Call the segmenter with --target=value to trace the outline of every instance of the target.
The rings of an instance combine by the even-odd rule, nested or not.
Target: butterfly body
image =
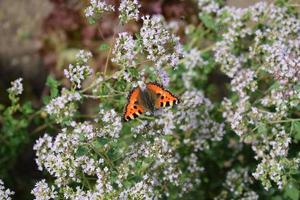
[[[147,90],[147,89],[145,90],[141,90],[140,100],[140,104],[142,105],[151,112],[154,112],[155,108],[155,92],[154,94],[151,90]]]
[[[137,87],[132,90],[128,97],[128,102],[125,108],[124,113],[124,120],[127,121],[137,118],[140,115],[148,111],[152,113],[156,110],[161,109],[159,108],[165,107],[172,106],[179,103],[179,101],[177,97],[167,90],[166,90],[160,85],[156,83],[147,83],[145,88],[143,90],[141,87]]]

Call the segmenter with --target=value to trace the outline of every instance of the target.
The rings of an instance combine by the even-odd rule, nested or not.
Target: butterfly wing
[[[125,105],[124,115],[123,117],[125,121],[129,121],[136,118],[140,115],[144,113],[145,111],[144,107],[140,104],[140,101],[141,91],[140,87],[135,87],[131,92],[128,97],[128,102],[126,106]]]
[[[156,83],[148,83],[147,85],[147,89],[153,92],[156,96],[155,104],[155,108],[158,109],[163,107],[167,107],[172,106],[179,103],[179,99],[177,97],[167,90],[163,88],[164,87]]]

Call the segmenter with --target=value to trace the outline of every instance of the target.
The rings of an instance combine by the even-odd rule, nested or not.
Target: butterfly
[[[123,117],[125,121],[129,121],[136,118],[140,115],[148,111],[152,113],[156,110],[161,109],[159,108],[167,107],[175,105],[179,103],[179,99],[177,97],[167,90],[162,86],[157,83],[147,83],[145,88],[143,91],[142,88],[138,86],[133,89],[130,93],[128,97],[128,102],[124,110],[124,115]]]

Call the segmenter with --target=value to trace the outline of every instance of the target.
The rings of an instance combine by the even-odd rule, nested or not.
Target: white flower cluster
[[[146,143],[138,144],[131,147],[132,151],[128,155],[128,160],[136,159],[142,156],[147,158],[152,157],[156,158],[156,164],[154,165],[163,169],[163,176],[159,178],[157,176],[158,181],[162,179],[167,180],[171,183],[178,185],[178,180],[184,180],[180,188],[182,194],[192,190],[195,186],[195,184],[201,184],[201,172],[205,171],[201,164],[201,159],[197,156],[199,152],[209,148],[211,142],[216,141],[220,141],[225,133],[224,129],[224,125],[217,122],[210,118],[209,112],[214,107],[208,99],[204,97],[203,93],[197,90],[193,91],[188,91],[183,94],[181,101],[174,113],[170,110],[165,111],[158,116],[154,121],[148,122],[143,122],[136,126],[132,127],[132,131],[137,139],[140,137],[155,137],[153,144],[147,141]],[[164,136],[175,137],[175,138],[179,137],[178,130],[184,134],[184,139],[179,143],[192,150],[189,154],[182,155],[172,146],[170,142],[161,138]],[[179,166],[179,160],[183,160],[188,168],[182,170]]]
[[[68,184],[71,180],[76,181],[80,181],[77,173],[75,161],[76,160],[75,156],[77,148],[79,144],[79,135],[73,135],[67,134],[67,130],[64,130],[56,136],[55,140],[47,134],[37,140],[35,146],[34,144],[34,149],[36,152],[37,157],[36,162],[38,166],[39,170],[46,169],[52,176],[57,177],[55,181],[58,186],[62,186]]]
[[[144,57],[145,54],[149,62],[151,61],[155,64],[155,69],[150,68],[159,78],[161,83],[165,86],[167,86],[169,82],[169,78],[167,72],[162,68],[165,66],[170,66],[174,68],[179,64],[179,59],[183,56],[183,52],[181,44],[179,42],[179,38],[169,32],[166,28],[166,23],[161,16],[156,15],[151,17],[147,16],[142,17],[144,23],[140,31],[140,37],[134,39],[132,35],[126,32],[120,33],[116,41],[112,52],[113,54],[111,61],[125,68],[132,67],[136,67],[146,61],[142,61],[141,63],[136,62],[140,57]],[[123,75],[124,79],[131,83],[133,76],[126,69]],[[143,70],[139,75],[140,79],[144,78]]]
[[[210,118],[209,113],[213,107],[212,103],[199,91],[192,91],[184,93],[183,103],[178,105],[177,113],[168,110],[155,120],[150,122],[145,121],[139,125],[132,128],[135,143],[131,143],[125,148],[115,148],[116,144],[124,143],[123,136],[127,140],[130,135],[120,136],[122,129],[121,117],[113,110],[105,110],[101,108],[95,124],[88,122],[78,123],[72,120],[68,127],[63,129],[55,138],[46,134],[35,143],[34,148],[37,156],[36,161],[40,170],[45,170],[56,179],[53,186],[48,186],[42,181],[34,188],[33,193],[36,197],[47,198],[58,193],[68,199],[97,199],[109,196],[121,199],[136,198],[149,199],[163,197],[154,191],[159,188],[164,191],[166,196],[170,195],[167,189],[161,186],[168,184],[180,187],[183,194],[193,189],[195,185],[201,183],[200,174],[205,170],[201,165],[201,160],[198,156],[199,151],[209,148],[210,142],[221,140],[224,133],[222,124],[216,122]],[[182,144],[191,149],[190,154],[181,155],[177,149]],[[143,178],[129,185],[123,183],[140,173]],[[107,154],[109,151],[119,155],[116,161],[111,161]],[[178,130],[186,133],[183,142],[176,139],[180,135],[176,135]],[[93,181],[93,187],[88,187],[90,177]],[[182,168],[180,160],[184,161],[186,167]],[[175,146],[170,138],[176,138]],[[74,184],[83,186],[74,188]],[[112,175],[117,178],[110,179]],[[60,192],[58,188],[64,188]],[[141,166],[144,173],[141,173]]]
[[[227,38],[223,40],[217,43],[216,42],[215,51],[215,58],[217,62],[221,64],[221,69],[231,78],[235,77],[234,76],[241,67],[242,65],[241,63],[246,60],[241,56],[237,56],[232,53],[230,47],[231,47],[230,40],[227,39]],[[230,31],[228,34],[231,33]]]
[[[300,44],[300,35],[297,39],[293,39],[289,40],[285,43],[281,41],[277,41],[272,45],[263,45],[262,48],[267,55],[265,59],[268,64],[262,68],[273,76],[274,80],[278,81],[278,87],[273,89],[269,95],[262,99],[262,104],[266,106],[270,106],[275,105],[277,111],[282,113],[284,115],[288,109],[288,108],[297,106],[299,103],[300,91],[294,88],[296,83],[297,85],[300,81],[300,50],[299,52]],[[299,28],[300,30],[300,23]]]
[[[124,33],[119,33],[119,35],[117,39],[116,40],[112,53],[113,53],[113,59],[112,57],[111,61],[119,65],[121,65],[125,67],[134,67],[136,63],[135,60],[135,58],[138,52],[137,51],[136,43],[132,36],[128,33],[126,32],[122,32]]]
[[[64,189],[64,198],[70,200],[93,200],[102,199],[103,197],[103,185],[100,179],[97,179],[95,186],[95,190],[85,190],[78,186],[74,189],[68,186],[67,185]]]
[[[178,166],[178,158],[175,152],[175,148],[173,148],[169,142],[159,135],[150,134],[150,136],[148,131],[153,131],[154,128],[150,126],[155,126],[155,123],[146,123],[135,129],[135,131],[140,130],[138,137],[143,137],[152,138],[153,142],[149,140],[142,142],[130,145],[129,150],[123,161],[122,168],[122,180],[126,180],[127,176],[131,174],[128,173],[135,173],[132,171],[128,171],[130,166],[127,165],[128,162],[137,162],[142,159],[146,161],[145,164],[147,166],[147,174],[143,177],[145,178],[146,176],[148,184],[145,184],[149,187],[148,190],[141,191],[137,194],[140,195],[142,191],[144,195],[148,196],[151,190],[154,186],[161,187],[165,183],[170,183],[174,185],[178,186],[179,184],[180,177],[182,173]],[[126,193],[128,193],[128,189],[126,189]],[[149,163],[147,162],[152,161]]]
[[[176,67],[179,62],[179,58],[182,57],[183,53],[182,47],[179,42],[179,38],[172,34],[167,30],[165,29],[166,25],[165,21],[163,20],[162,16],[156,15],[151,17],[147,16],[142,17],[143,21],[143,25],[140,31],[140,36],[141,34],[144,49],[147,54],[147,58],[155,63],[156,67],[160,68],[167,64],[172,67]]]
[[[72,92],[68,91],[66,89],[62,91],[62,95],[53,99],[46,105],[45,110],[57,123],[62,123],[66,118],[67,120],[73,117],[77,107],[75,102],[81,100],[81,96],[80,93],[76,92]]]
[[[220,6],[217,1],[213,0],[198,0],[198,8],[199,8],[201,12],[208,13],[217,13],[219,11],[220,7]]]
[[[75,56],[75,57],[77,61],[77,62],[82,63],[87,63],[90,58],[92,57],[92,53],[89,51],[83,50],[79,50],[79,51]]]
[[[157,73],[160,79],[163,86],[166,87],[169,85],[170,79],[168,73],[163,69],[158,69]]]
[[[9,93],[15,95],[15,96],[20,95],[22,94],[23,90],[22,78],[20,78],[16,79],[17,80],[11,82],[11,86],[8,90]]]
[[[175,115],[176,123],[182,131],[187,132],[193,130],[194,132],[193,138],[189,138],[183,142],[193,146],[195,151],[195,152],[200,151],[206,148],[209,148],[208,141],[220,141],[225,133],[224,129],[224,125],[217,122],[210,118],[209,112],[213,109],[213,106],[209,99],[207,99],[201,91],[197,90],[193,90],[191,91],[186,91],[182,96],[182,102],[178,106],[178,110]]]
[[[200,75],[198,75],[199,71],[196,70],[199,69],[203,69],[206,64],[207,66],[208,62],[203,60],[202,55],[202,54],[198,49],[194,48],[193,48],[188,51],[184,51],[184,58],[182,59],[184,64],[185,70],[187,70],[182,73],[182,77],[184,85],[187,89],[192,89],[193,85],[193,78],[195,78]]]
[[[102,0],[90,0],[90,6],[88,6],[85,10],[85,15],[87,18],[94,17],[96,16],[94,15],[99,15],[103,13],[104,12],[114,11],[114,7],[112,5],[108,5]]]
[[[68,78],[74,85],[74,87],[80,89],[82,85],[82,83],[88,76],[92,74],[93,70],[88,66],[86,65],[89,58],[93,56],[92,55],[91,52],[80,50],[78,54],[76,56],[76,62],[78,63],[74,64],[76,65],[70,64],[68,69],[64,69],[64,73],[67,79]]]
[[[75,87],[79,89],[81,88],[82,81],[86,79],[85,78],[91,74],[92,72],[91,68],[89,66],[85,66],[75,65],[70,64],[68,70],[66,68],[64,71],[65,76],[73,83],[74,83]]]
[[[271,180],[272,181],[274,181],[277,185],[278,188],[281,189],[287,184],[287,176],[286,171],[289,170],[297,170],[299,167],[300,162],[299,158],[290,159],[290,160],[286,158],[282,159],[280,159],[265,157],[258,165],[255,172],[254,171],[253,176],[257,179],[262,181],[265,189],[267,190],[271,188],[272,186]]]
[[[125,190],[120,193],[119,198],[120,200],[135,199],[143,199],[148,200],[155,199],[153,184],[154,184],[154,180],[151,180],[151,178],[147,176],[144,176],[142,181],[139,182],[134,185],[130,188]]]
[[[300,40],[299,36],[300,24],[299,20],[294,15],[288,14],[286,9],[278,7],[272,4],[268,4],[264,2],[260,2],[248,8],[236,8],[228,7],[220,8],[217,13],[219,22],[225,24],[227,28],[223,34],[221,39],[216,45],[215,50],[215,59],[221,66],[222,71],[231,79],[231,91],[235,93],[237,98],[229,99],[225,98],[222,103],[225,110],[223,116],[242,141],[251,145],[252,149],[256,153],[255,158],[262,161],[257,168],[255,178],[261,180],[263,185],[267,189],[271,187],[271,180],[275,182],[280,190],[287,182],[287,177],[282,173],[288,167],[293,168],[299,166],[291,159],[286,159],[291,141],[290,129],[282,125],[269,123],[275,121],[279,121],[285,119],[289,114],[292,108],[299,105],[299,90],[294,86],[299,84],[300,79],[299,50]],[[249,36],[253,38],[251,46],[237,54],[235,50],[242,48],[242,44],[246,42],[249,44]],[[281,167],[275,167],[275,163],[286,163]],[[266,26],[265,27],[253,26],[262,23]],[[264,92],[258,91],[259,87]],[[253,99],[259,99],[254,102]]]
[[[51,199],[58,193],[62,193],[66,199],[97,199],[102,198],[105,193],[112,193],[113,187],[109,179],[111,170],[115,170],[112,166],[112,162],[107,156],[107,152],[112,144],[114,143],[119,136],[122,127],[121,118],[114,110],[105,110],[101,109],[98,118],[95,119],[96,124],[88,121],[80,122],[70,121],[67,128],[63,128],[54,138],[46,134],[37,140],[34,146],[37,156],[36,160],[39,170],[46,170],[51,176],[55,178],[54,185],[50,187],[44,181],[40,181],[33,190],[32,192],[36,197],[36,199]],[[93,188],[87,186],[86,177],[92,177],[96,180]],[[96,142],[101,140],[109,142],[103,146]],[[70,186],[75,183],[86,187],[78,187],[74,188]],[[63,188],[62,192],[57,188]],[[116,140],[111,140],[112,137]]]
[[[264,67],[265,70],[269,73],[273,75],[275,79],[279,81],[280,84],[286,84],[290,82],[294,83],[298,83],[300,80],[300,75],[299,68],[300,70],[299,60],[299,56],[298,58],[300,51],[299,52],[300,42],[300,37],[295,40],[290,40],[286,42],[288,43],[284,43],[281,41],[277,41],[273,43],[275,44],[269,45],[263,45],[262,47],[268,56],[267,55],[266,60],[269,64],[269,65]]]
[[[190,91],[186,91],[182,96],[181,102],[178,106],[173,118],[175,122],[176,127],[184,133],[184,138],[182,142],[185,147],[191,149],[191,152],[183,157],[188,167],[187,168],[188,172],[183,172],[186,177],[182,190],[183,193],[193,190],[195,186],[201,184],[201,172],[205,170],[201,165],[201,158],[198,157],[200,151],[204,151],[210,148],[212,142],[222,140],[223,136],[225,133],[224,128],[224,124],[217,122],[210,117],[210,112],[213,108],[213,104],[204,95],[201,91],[195,89]]]
[[[255,72],[250,69],[241,69],[237,75],[231,80],[232,91],[237,93],[240,97],[241,98],[245,98],[247,94],[247,90],[251,91],[252,92],[256,91],[257,87],[257,83],[255,80],[256,76]]]
[[[120,135],[120,131],[122,127],[122,120],[118,113],[114,110],[113,109],[109,110],[100,109],[99,116],[96,120],[97,122],[102,123],[103,123],[104,126],[101,129],[101,136],[104,136],[114,138],[118,138]]]
[[[190,157],[188,158],[189,157],[185,157],[185,159],[189,164],[187,168],[187,170],[191,173],[199,173],[204,171],[204,168],[200,166],[199,167],[198,161],[199,163],[199,158],[197,157],[195,153],[191,153]]]
[[[100,136],[102,136],[101,135],[91,123],[86,121],[82,123],[77,123],[74,121],[72,121],[70,125],[74,128],[73,133],[80,135],[80,137],[84,138],[85,140],[89,142],[94,140],[96,138]]]
[[[183,61],[184,59],[184,65],[186,69],[194,69],[196,67],[203,67],[203,66],[208,64],[208,62],[203,60],[201,51],[195,48],[193,48],[188,51],[184,51],[184,56]]]
[[[226,178],[226,182],[225,180],[224,187],[227,189],[223,191],[215,198],[215,200],[220,199],[233,199],[254,200],[258,200],[259,196],[249,187],[253,181],[251,179],[249,175],[249,170],[246,168],[243,168],[239,169],[233,169],[228,172]]]
[[[9,189],[6,189],[4,185],[4,183],[0,178],[0,199],[7,200],[12,200],[11,196],[15,194],[14,192]]]
[[[66,128],[54,138],[50,137],[47,133],[42,138],[38,139],[34,147],[37,156],[36,161],[40,170],[46,169],[55,179],[55,187],[53,185],[50,189],[44,181],[38,183],[33,191],[36,197],[52,198],[52,196],[57,194],[55,188],[64,187],[64,196],[68,199],[96,199],[101,197],[104,192],[105,187],[109,188],[111,187],[109,183],[105,184],[103,178],[103,174],[109,171],[106,167],[102,167],[104,162],[103,158],[96,159],[85,155],[78,155],[78,154],[82,148],[88,148],[88,145],[94,145],[85,142],[91,142],[90,137],[85,135],[88,132],[93,132],[90,130],[83,130],[84,127],[95,130],[85,123],[75,125],[75,122],[72,123],[75,127],[70,133]],[[83,179],[83,176],[96,176],[97,178],[95,189],[90,191],[84,191],[80,188],[76,188],[76,192],[68,186],[71,182],[82,183]],[[81,139],[85,137],[88,139]]]
[[[235,55],[233,50],[236,46],[235,43],[239,38],[242,39],[252,34],[251,29],[247,28],[242,28],[243,26],[242,20],[247,14],[251,14],[255,19],[261,13],[257,13],[262,10],[253,8],[268,5],[264,3],[259,3],[255,5],[255,6],[243,9],[230,7],[224,7],[218,11],[218,15],[223,16],[227,15],[225,18],[220,17],[223,23],[228,23],[228,30],[222,35],[224,40],[217,42],[215,48],[214,47],[215,53],[215,58],[217,62],[221,64],[221,68],[228,76],[232,78],[242,67],[243,63],[247,61],[246,56],[245,58],[244,54],[239,55]],[[250,11],[253,10],[253,12]]]
[[[119,9],[120,15],[119,13],[119,18],[122,23],[126,23],[131,20],[136,20],[136,22],[139,18],[139,10],[138,10],[141,6],[137,0],[121,0],[120,6]]]
[[[223,113],[223,116],[230,125],[231,129],[238,135],[241,136],[248,132],[247,125],[248,124],[244,121],[246,116],[243,116],[243,112],[244,113],[247,111],[248,107],[248,101],[247,103],[248,98],[241,99],[241,100],[236,103],[234,103],[228,99],[226,98],[225,98],[222,103],[225,110]]]
[[[35,196],[35,200],[47,200],[54,199],[58,197],[56,192],[54,186],[49,187],[49,186],[44,179],[38,182],[37,182],[34,188],[31,193]]]

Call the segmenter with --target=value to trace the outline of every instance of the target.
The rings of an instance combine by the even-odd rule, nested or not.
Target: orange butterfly
[[[165,107],[172,106],[179,103],[179,99],[170,92],[157,83],[148,83],[147,82],[146,87],[143,91],[139,86],[134,88],[130,93],[128,97],[128,102],[126,106],[125,105],[124,116],[124,120],[127,121],[131,120],[136,118],[147,111],[153,112],[158,109]]]

